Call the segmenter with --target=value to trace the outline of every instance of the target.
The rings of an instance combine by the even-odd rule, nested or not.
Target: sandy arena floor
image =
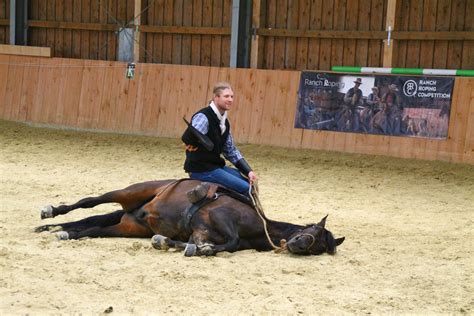
[[[0,120],[0,273],[0,314],[72,314],[99,315],[112,306],[114,314],[272,315],[364,313],[474,314],[474,166],[303,150],[293,150],[241,144],[240,148],[260,177],[261,198],[267,217],[302,224],[319,221],[324,215],[329,214],[327,227],[338,237],[347,236],[336,255],[304,257],[266,252],[247,251],[220,254],[216,257],[185,257],[179,252],[161,252],[152,248],[149,239],[89,239],[59,242],[53,234],[32,232],[35,226],[74,220],[117,209],[116,205],[99,206],[92,210],[79,209],[64,216],[41,221],[39,211],[46,204],[70,203],[87,196],[95,195],[146,180],[185,177],[182,167],[183,149],[179,140],[38,128]]]

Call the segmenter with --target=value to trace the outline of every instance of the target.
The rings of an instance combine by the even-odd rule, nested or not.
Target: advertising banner
[[[295,122],[295,128],[337,131],[415,137],[424,137],[440,139],[447,138],[452,94],[454,83],[454,77],[365,75],[350,75],[314,72],[302,72],[300,81]]]

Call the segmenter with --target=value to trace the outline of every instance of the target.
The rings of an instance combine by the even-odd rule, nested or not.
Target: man
[[[395,84],[390,84],[388,87],[388,91],[382,97],[381,101],[386,104],[387,108],[388,124],[388,132],[393,135],[401,135],[401,123],[403,108],[400,102],[400,98],[397,92],[399,91]]]
[[[344,101],[347,106],[350,110],[351,116],[351,126],[353,131],[359,131],[359,122],[360,118],[357,110],[357,106],[361,106],[363,103],[363,91],[359,88],[362,83],[362,78],[357,78],[354,82],[354,86],[348,90],[344,96]]]
[[[235,145],[230,130],[230,125],[227,119],[227,112],[233,106],[234,94],[230,84],[226,82],[220,82],[215,85],[213,89],[213,96],[210,104],[193,115],[191,123],[183,134],[182,139],[186,147],[186,159],[184,165],[185,171],[189,173],[190,178],[207,182],[217,183],[234,190],[244,195],[248,195],[250,185],[258,179],[255,173],[251,168]],[[221,156],[221,154],[237,168],[237,169],[225,166],[225,161]]]

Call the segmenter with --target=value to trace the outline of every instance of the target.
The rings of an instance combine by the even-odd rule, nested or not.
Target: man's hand
[[[198,150],[198,147],[197,147],[190,145],[184,144],[185,146],[186,151],[193,152]]]
[[[252,171],[251,170],[248,174],[249,183],[252,185],[253,184],[258,180],[257,175]]]

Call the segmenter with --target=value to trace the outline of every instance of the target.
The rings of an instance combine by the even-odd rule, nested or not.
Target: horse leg
[[[35,232],[39,232],[48,231],[52,228],[56,228],[67,231],[78,231],[97,226],[103,227],[118,224],[121,218],[125,212],[122,210],[118,210],[109,214],[92,216],[78,221],[64,223],[44,225],[35,228]]]
[[[170,248],[174,248],[180,250],[184,250],[191,242],[192,244],[192,237],[188,243],[180,241],[174,240],[172,240],[172,239],[159,234],[157,234],[152,237],[151,241],[154,248],[160,250],[167,250]]]
[[[215,209],[209,210],[208,214],[209,220],[209,224],[204,227],[201,222],[194,227],[192,236],[195,242],[197,248],[196,255],[210,256],[222,251],[234,252],[238,250],[240,242],[237,227],[236,225],[237,219],[220,207]]]
[[[62,205],[55,207],[51,205],[46,206],[41,211],[41,219],[52,218],[58,215],[63,215],[78,208],[92,208],[100,204],[109,203],[117,203],[121,204],[122,208],[125,212],[133,211],[152,199],[156,195],[156,191],[160,186],[164,185],[167,181],[151,181],[132,185],[124,189],[112,191],[96,197],[86,197],[71,205]]]
[[[107,226],[97,226],[85,229],[80,231],[68,230],[61,231],[57,233],[58,238],[63,240],[68,239],[77,239],[85,237],[95,238],[100,237],[117,237],[140,238],[149,238],[153,236],[153,232],[144,220],[136,217],[133,213],[124,213],[121,218],[118,224]]]

